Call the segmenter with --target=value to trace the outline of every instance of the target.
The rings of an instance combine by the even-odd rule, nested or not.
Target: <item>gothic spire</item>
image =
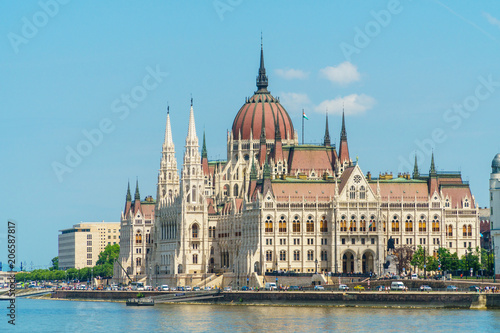
[[[128,186],[126,198],[126,201],[129,202],[131,201],[131,197],[130,186],[130,182],[128,182]]]
[[[429,171],[430,176],[435,175],[436,175],[435,165],[434,160],[434,156],[432,151],[431,160],[430,173]]]
[[[169,106],[167,106],[167,120],[166,124],[165,135],[164,144],[168,146],[173,146],[172,132],[171,127],[169,113]]]
[[[342,122],[341,137],[341,141],[343,140],[347,140],[347,137],[345,125],[345,119],[344,112],[343,110],[342,117]]]
[[[192,98],[191,101],[190,114],[189,121],[188,134],[186,140],[186,141],[190,140],[189,141],[197,140],[195,124],[193,107],[192,102]]]
[[[261,48],[260,61],[260,65],[257,78],[257,84],[258,92],[267,92],[268,80],[267,76],[266,75],[266,71],[264,65],[264,56],[263,52],[262,35],[261,37]]]
[[[415,153],[415,160],[414,165],[413,178],[418,178],[419,176],[419,171],[417,161],[417,156]]]
[[[326,112],[326,123],[324,139],[324,146],[330,146],[331,144],[329,132],[328,116],[328,112]]]
[[[139,191],[138,178],[136,181],[135,199],[136,200],[140,200],[140,195]]]
[[[205,130],[203,133],[203,138],[202,155],[202,159],[205,158],[207,158],[206,139],[205,141]]]

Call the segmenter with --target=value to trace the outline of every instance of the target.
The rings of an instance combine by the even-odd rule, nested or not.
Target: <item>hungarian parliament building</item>
[[[238,279],[239,285],[261,281],[264,273],[273,271],[306,273],[322,272],[383,274],[387,256],[387,243],[392,237],[395,246],[424,247],[431,256],[442,246],[461,256],[480,245],[478,209],[468,183],[463,181],[460,172],[436,172],[433,155],[428,173],[422,174],[415,158],[413,174],[381,174],[377,177],[363,173],[360,165],[350,158],[345,120],[343,114],[339,146],[332,145],[326,115],[323,145],[299,145],[297,133],[287,111],[269,92],[262,47],[256,89],[235,115],[231,131],[227,134],[227,161],[208,161],[204,133],[201,154],[192,100],[181,171],[179,175],[169,115],[167,110],[165,135],[158,178],[156,200],[150,196],[141,201],[137,184],[133,201],[129,186],[121,219],[120,256],[114,272],[115,281],[125,283],[142,280],[153,285],[193,285],[225,275]]]

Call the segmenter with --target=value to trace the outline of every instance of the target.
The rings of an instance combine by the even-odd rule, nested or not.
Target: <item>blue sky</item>
[[[300,137],[300,111],[303,107],[310,120],[306,122],[305,141],[320,143],[324,130],[324,115],[327,108],[330,115],[330,132],[335,143],[339,141],[341,108],[344,103],[350,152],[353,159],[358,156],[362,171],[371,173],[408,171],[417,152],[422,173],[428,171],[432,148],[438,170],[461,170],[481,208],[488,205],[488,183],[491,159],[500,151],[498,137],[500,94],[500,2],[492,1],[458,3],[450,0],[348,2],[344,1],[319,1],[314,4],[297,1],[250,1],[238,0],[200,1],[195,4],[173,1],[95,1],[41,0],[41,1],[0,1],[0,40],[1,176],[0,242],[5,245],[8,219],[16,220],[18,228],[18,259],[34,267],[46,267],[57,253],[57,231],[83,221],[119,221],[125,198],[127,182],[139,179],[141,197],[155,194],[168,103],[170,108],[174,139],[180,166],[188,122],[190,98],[193,94],[198,136],[206,131],[209,159],[221,159],[226,157],[226,134],[245,98],[253,94],[259,61],[261,30],[264,38],[265,63],[269,79],[269,90],[279,98],[290,114]],[[86,155],[67,159],[68,151],[79,149]],[[5,263],[7,257],[5,247],[1,245],[0,260]],[[136,96],[127,104],[126,95]]]

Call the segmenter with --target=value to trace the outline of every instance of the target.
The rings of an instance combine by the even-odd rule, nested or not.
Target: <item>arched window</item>
[[[168,179],[171,180],[171,174],[169,171],[168,175]]]
[[[468,227],[468,237],[472,237],[472,225],[469,224]]]
[[[294,261],[300,261],[300,252],[299,250],[295,250],[294,253]]]
[[[399,230],[399,221],[398,216],[394,215],[396,216],[393,216],[392,225],[392,232],[399,232],[400,228]]]
[[[328,232],[328,228],[326,216],[322,216],[321,220],[320,221],[320,232]]]
[[[314,251],[312,250],[308,250],[307,255],[307,260],[309,261],[313,261],[314,259]]]
[[[233,194],[236,198],[238,195],[238,186],[239,185],[235,184],[233,190]]]
[[[135,236],[136,244],[142,244],[142,236],[141,231],[137,231]]]
[[[280,261],[286,261],[286,252],[285,250],[281,250],[280,253]]]
[[[313,217],[311,216],[309,216],[307,221],[306,224],[306,232],[314,232],[314,224]]]
[[[361,199],[365,199],[366,197],[366,190],[364,186],[361,186],[359,192],[359,198]]]
[[[432,222],[432,231],[435,232],[439,232],[440,230],[439,222],[439,218],[436,214]]]
[[[193,254],[192,260],[193,264],[197,264],[198,262],[198,256],[197,254]]]
[[[362,215],[360,221],[360,225],[359,230],[362,232],[366,232],[366,220],[364,215]]]
[[[356,225],[356,218],[353,214],[351,217],[349,229],[350,232],[355,232],[357,230]]]
[[[426,232],[426,220],[424,215],[422,215],[420,216],[419,225],[419,232]]]
[[[198,238],[198,224],[194,224],[192,227],[192,238]]]
[[[279,232],[284,233],[288,230],[287,229],[286,220],[284,215],[282,215],[279,222]]]
[[[449,226],[448,224],[447,232],[447,236],[449,237],[453,236],[453,228],[451,224]]]
[[[354,186],[351,186],[349,190],[349,198],[351,199],[355,199],[356,197],[356,191]]]
[[[272,252],[273,251],[270,250],[266,251],[266,261],[271,262],[272,262],[273,258]]]
[[[343,232],[347,231],[347,227],[346,216],[344,215],[342,215],[340,223],[340,231],[345,231]]]
[[[267,216],[267,218],[265,222],[265,232],[269,232],[267,233],[273,232],[273,222],[271,216]]]
[[[410,215],[408,215],[406,220],[405,223],[405,231],[408,232],[413,232],[413,222]]]
[[[321,251],[321,260],[323,261],[327,261],[328,259],[328,251],[324,250],[325,251]]]
[[[445,203],[445,207],[448,208],[450,207],[450,203],[449,199],[446,199]]]
[[[141,258],[136,258],[136,267],[140,267],[142,266],[142,262]]]
[[[469,208],[470,205],[468,199],[465,199],[464,204],[464,208]]]
[[[370,218],[369,227],[369,231],[372,232],[376,231],[376,222],[375,217],[373,214]]]
[[[196,187],[194,184],[192,187],[192,201],[194,204],[197,200],[197,196]]]
[[[465,225],[463,225],[463,237],[467,237],[467,226]]]
[[[229,185],[225,184],[227,185],[224,185],[223,190],[223,194],[224,196],[228,196],[229,194]]]
[[[300,220],[298,215],[297,214],[294,218],[293,223],[293,232],[295,233],[300,232],[301,228],[300,227]]]

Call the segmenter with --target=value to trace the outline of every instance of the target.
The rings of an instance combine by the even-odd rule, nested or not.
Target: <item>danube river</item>
[[[71,301],[55,300],[16,299],[16,325],[14,330],[7,322],[7,316],[2,315],[0,332],[171,332],[253,332],[257,331],[302,332],[423,332],[500,332],[500,310],[409,309],[321,307],[226,305],[195,305],[179,304],[169,305],[163,304],[152,307],[126,307],[124,303]],[[8,302],[0,302],[0,306],[5,307]]]

